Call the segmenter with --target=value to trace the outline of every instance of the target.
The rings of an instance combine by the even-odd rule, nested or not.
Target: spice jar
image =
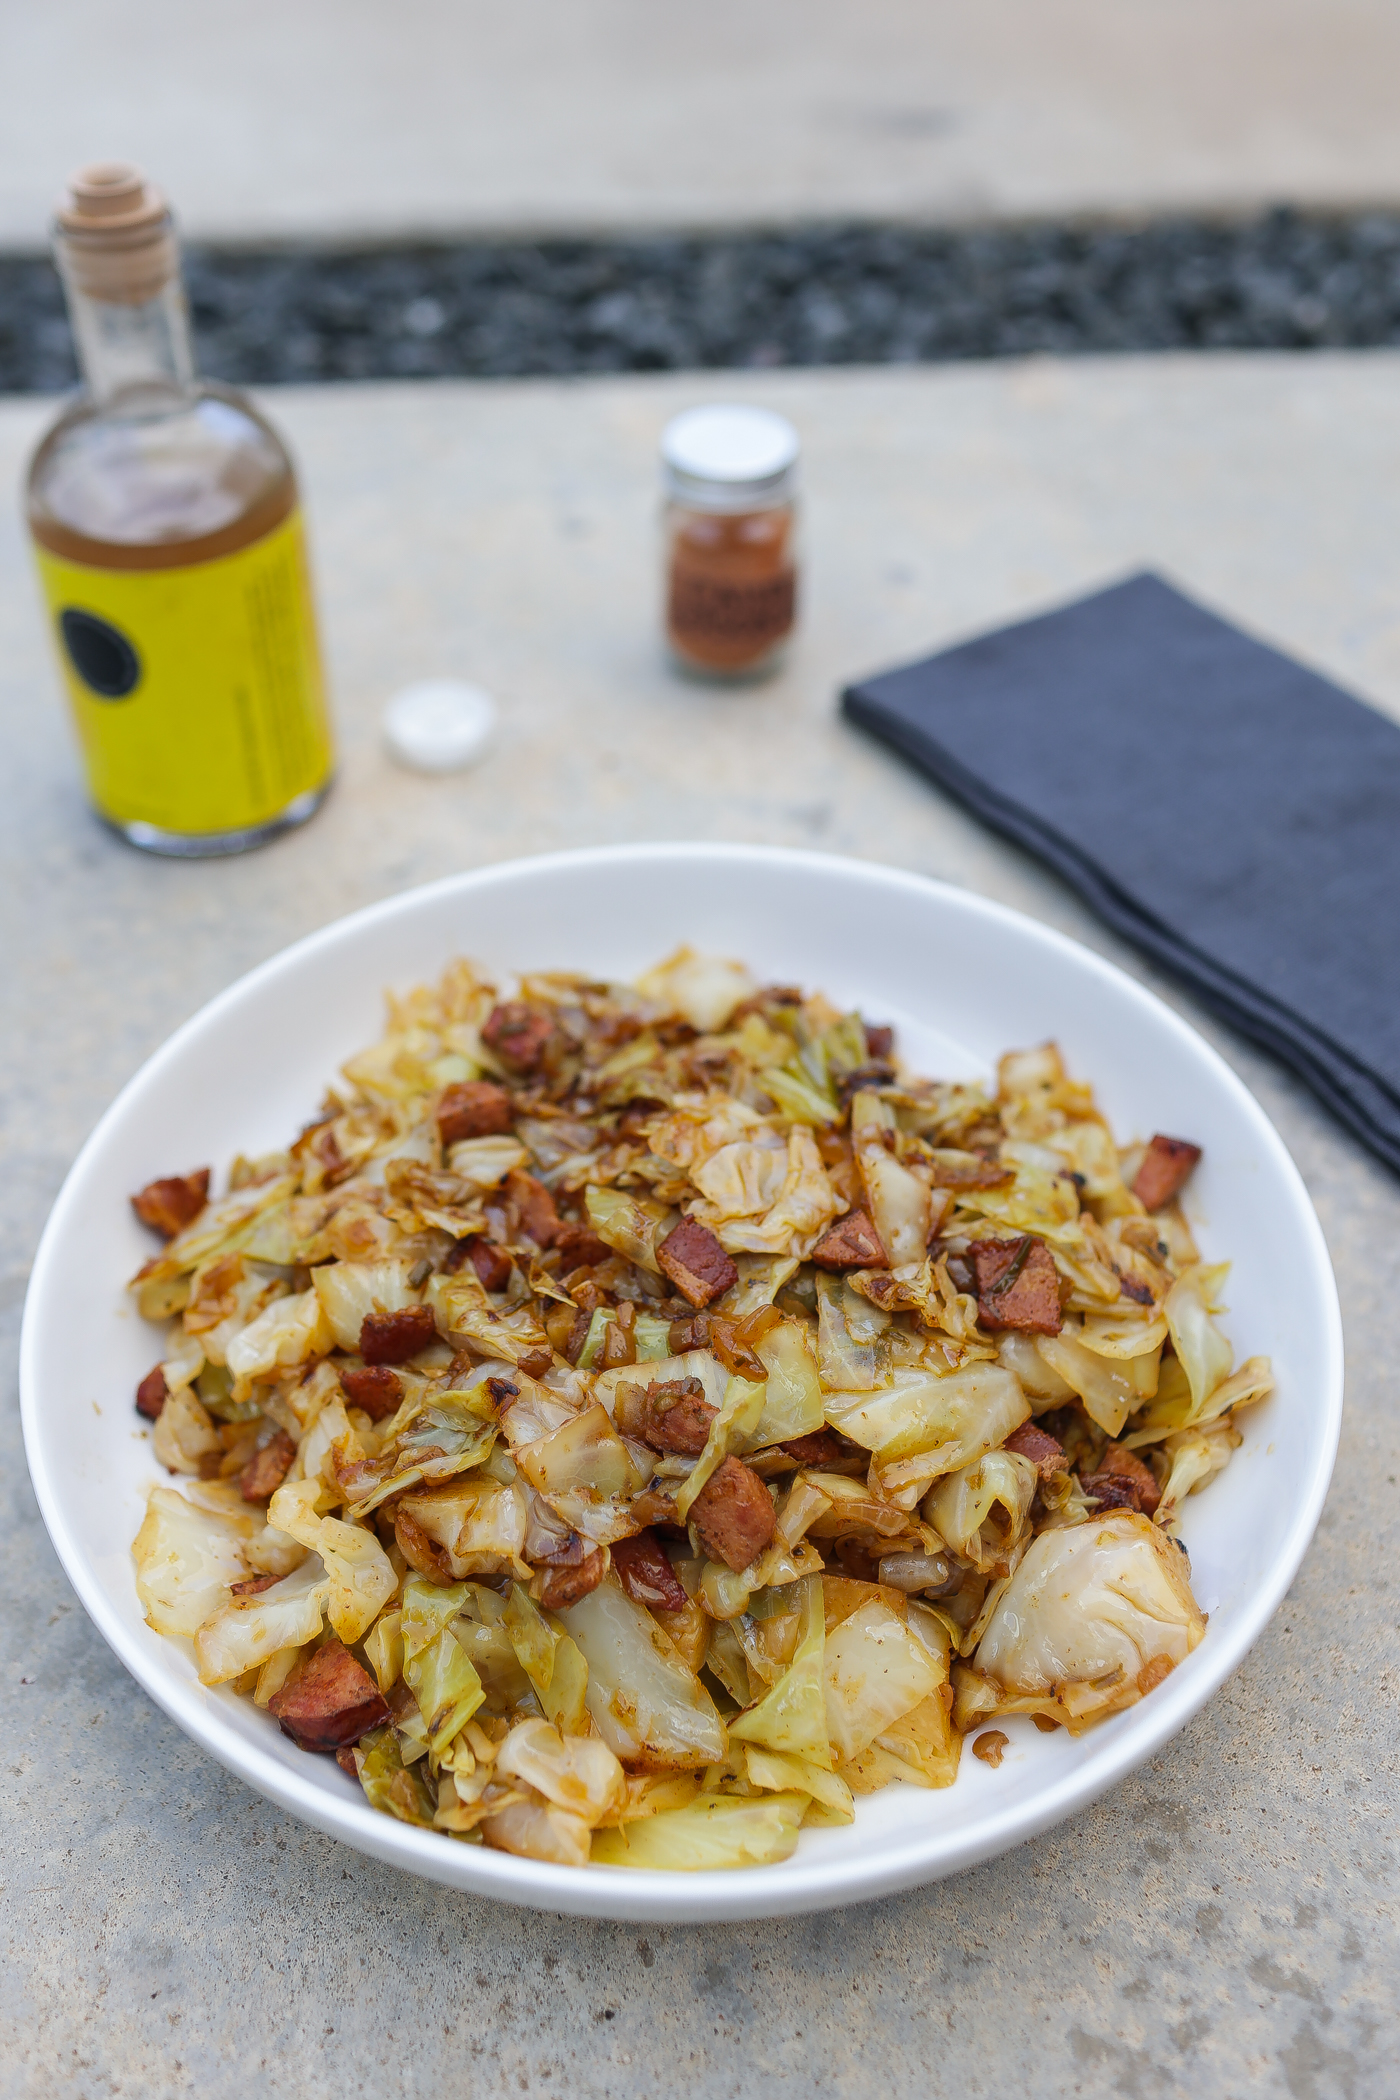
[[[742,405],[713,405],[686,411],[668,423],[660,443],[666,490],[666,628],[672,655],[683,669],[716,678],[751,678],[775,668],[794,625],[796,606],[795,487],[799,440],[790,422],[771,411]]]

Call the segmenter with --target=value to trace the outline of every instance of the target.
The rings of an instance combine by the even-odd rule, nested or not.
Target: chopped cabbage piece
[[[1139,1698],[1198,1646],[1206,1625],[1192,1595],[1184,1555],[1146,1516],[1120,1512],[1036,1537],[1011,1578],[975,1653],[975,1676],[992,1701],[974,1708],[974,1688],[959,1692],[962,1709],[981,1713],[1033,1710],[1061,1720],[1073,1732]]]
[[[680,1871],[709,1871],[775,1863],[792,1855],[809,1798],[806,1793],[766,1794],[753,1798],[703,1793],[688,1805],[597,1832],[592,1840],[591,1859],[599,1865]]]
[[[228,1599],[231,1585],[247,1574],[243,1546],[254,1529],[252,1518],[223,1517],[199,1508],[174,1489],[156,1487],[148,1494],[146,1514],[132,1547],[137,1569],[137,1590],[148,1623],[158,1634],[190,1636]]]
[[[582,1653],[588,1669],[587,1706],[598,1733],[617,1755],[636,1769],[708,1766],[725,1756],[726,1734],[713,1701],[646,1608],[634,1602],[611,1575],[594,1590],[558,1615]]]

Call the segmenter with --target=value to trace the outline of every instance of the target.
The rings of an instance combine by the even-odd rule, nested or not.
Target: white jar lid
[[[399,763],[422,773],[444,773],[470,765],[484,753],[493,736],[498,712],[494,700],[481,688],[458,681],[445,679],[418,683],[402,689],[388,702],[383,715],[383,734],[389,750]]]
[[[688,410],[669,421],[662,435],[661,454],[667,490],[676,500],[709,510],[736,511],[780,503],[792,495],[801,442],[789,420],[770,410],[739,404],[715,404]]]

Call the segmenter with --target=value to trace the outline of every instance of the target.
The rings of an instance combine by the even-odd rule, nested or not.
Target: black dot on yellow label
[[[65,650],[79,678],[98,697],[108,700],[121,700],[131,694],[141,677],[141,661],[133,644],[117,627],[94,613],[71,607],[59,612],[59,625]]]

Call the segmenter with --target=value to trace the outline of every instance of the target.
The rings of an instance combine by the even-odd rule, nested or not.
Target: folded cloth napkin
[[[1204,1003],[1292,1067],[1362,1142],[1400,1173],[1400,728],[1328,681],[1238,630],[1148,573],[1069,605],[847,688],[841,699],[846,716],[906,756],[983,819],[1052,865],[1109,925],[1190,986]]]

